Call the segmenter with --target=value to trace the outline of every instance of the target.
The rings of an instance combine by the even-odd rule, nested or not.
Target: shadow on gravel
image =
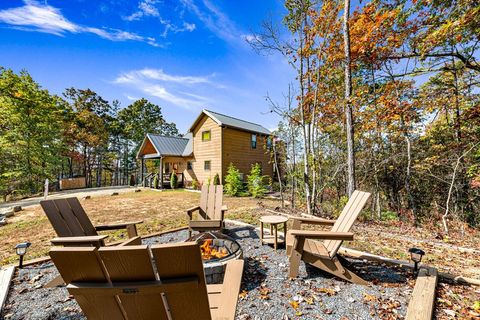
[[[389,266],[372,262],[367,262],[349,259],[347,264],[345,266],[367,281],[371,282],[374,284],[384,283],[397,284],[401,285],[405,284],[410,277],[410,273],[405,269],[399,267]],[[334,276],[306,263],[305,265],[307,274],[307,278],[313,278],[322,277],[328,279],[335,279],[340,281],[344,281]]]
[[[250,238],[251,239],[259,239],[259,237],[254,228],[246,226],[241,226],[243,227],[237,227],[225,229],[225,233],[230,236],[237,240]]]
[[[250,291],[256,289],[254,288],[260,287],[267,277],[268,268],[260,261],[255,259],[251,257],[244,258],[245,263],[242,281],[242,290]]]

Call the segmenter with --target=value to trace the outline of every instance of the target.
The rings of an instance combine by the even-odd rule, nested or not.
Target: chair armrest
[[[227,211],[228,209],[227,205],[222,205],[221,210],[222,211]]]
[[[93,246],[97,247],[102,246],[104,241],[108,236],[106,235],[98,235],[96,236],[90,236],[68,237],[58,237],[50,240],[53,245],[74,246]]]
[[[103,225],[99,225],[95,226],[95,229],[98,231],[113,230],[121,229],[125,229],[129,226],[135,225],[138,224],[143,223],[143,220],[137,220],[139,221],[126,222],[109,224]]]
[[[189,222],[189,227],[192,228],[199,230],[197,229],[209,230],[209,228],[220,228],[222,225],[222,220],[214,219],[216,220],[193,220]]]
[[[350,241],[354,239],[354,234],[350,232],[342,232],[320,231],[316,231],[294,230],[290,230],[289,233],[293,236],[297,237],[301,237],[311,239],[336,240],[341,240]]]
[[[200,210],[200,207],[198,206],[194,206],[196,207],[192,207],[186,210],[187,215],[188,215],[191,221],[192,218],[192,213],[197,210]]]
[[[291,215],[290,219],[299,221],[304,224],[308,224],[325,225],[331,225],[333,226],[335,224],[336,220],[325,219],[321,218],[314,218],[296,217],[292,217]]]

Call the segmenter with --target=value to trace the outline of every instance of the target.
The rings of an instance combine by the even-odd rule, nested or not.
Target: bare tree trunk
[[[274,158],[274,162],[277,174],[277,176],[279,184],[279,188],[281,200],[281,204],[282,210],[284,207],[283,186],[282,183],[281,176],[279,168],[278,161],[276,145],[275,139],[274,138],[272,144],[273,148]]]
[[[448,194],[445,207],[445,212],[442,217],[442,221],[444,228],[444,230],[448,235],[449,231],[446,219],[449,213],[449,207],[451,199],[452,193],[455,183],[456,178],[456,174],[463,158],[477,146],[480,144],[480,143],[477,143],[470,148],[457,158],[456,162],[452,176],[451,182],[449,188]]]
[[[353,193],[356,187],[355,174],[354,136],[353,117],[353,109],[351,99],[352,90],[351,77],[351,68],[350,45],[349,22],[350,0],[345,0],[344,15],[343,27],[344,37],[345,65],[345,104],[346,126],[347,152],[347,192],[349,196]]]

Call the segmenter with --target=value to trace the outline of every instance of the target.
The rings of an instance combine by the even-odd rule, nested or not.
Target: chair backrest
[[[67,289],[75,298],[88,319],[211,319],[207,290],[199,246],[194,242],[158,245],[151,246],[151,253],[147,246],[110,247],[94,248],[51,248],[50,255],[65,282],[68,284]]]
[[[82,207],[79,201],[75,196],[71,198],[48,200],[44,200],[40,202],[41,206],[46,214],[49,220],[59,237],[91,236],[97,235],[95,228]]]
[[[216,219],[221,220],[223,219],[222,215],[223,195],[223,185],[208,185],[204,184],[202,187],[201,192],[200,209],[211,219]]]
[[[331,230],[333,232],[349,232],[359,214],[362,210],[369,198],[371,194],[370,193],[357,190],[355,190],[352,194],[340,215],[337,219]],[[343,241],[341,240],[327,240],[323,242],[325,247],[328,251],[331,258],[335,256]]]

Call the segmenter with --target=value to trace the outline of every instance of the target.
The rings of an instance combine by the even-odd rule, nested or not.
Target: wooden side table
[[[284,243],[287,231],[287,223],[288,219],[287,217],[272,215],[262,216],[260,219],[260,238],[262,243],[273,244],[275,252],[277,249],[278,243]],[[283,224],[284,238],[278,237],[278,225]],[[264,224],[270,224],[270,235],[264,235]]]

